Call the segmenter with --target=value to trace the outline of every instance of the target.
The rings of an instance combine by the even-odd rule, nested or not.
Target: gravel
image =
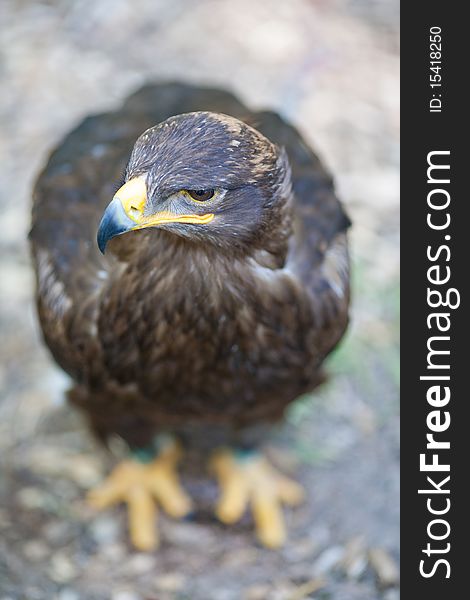
[[[3,0],[0,7],[0,71],[2,79],[0,157],[2,227],[0,261],[0,600],[300,600],[398,600],[398,156],[398,2],[394,0],[236,0],[139,0],[42,0]],[[285,427],[273,438],[274,456],[307,487],[308,503],[286,513],[291,537],[280,552],[271,552],[256,545],[249,518],[233,527],[223,527],[214,520],[207,502],[215,493],[213,481],[193,482],[188,474],[184,483],[201,496],[193,521],[180,523],[161,517],[162,546],[155,554],[138,554],[128,546],[124,510],[95,513],[84,502],[85,491],[106,474],[112,461],[92,440],[81,417],[64,404],[64,392],[69,384],[41,343],[32,302],[33,280],[27,245],[31,186],[51,147],[86,115],[113,108],[140,84],[159,79],[180,79],[229,87],[255,108],[268,107],[279,111],[301,129],[335,174],[338,190],[355,224],[351,236],[354,271],[354,298],[352,323],[346,340],[330,361],[331,381],[313,397],[301,398],[288,413]]]

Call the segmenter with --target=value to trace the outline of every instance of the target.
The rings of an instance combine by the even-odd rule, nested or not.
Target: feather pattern
[[[95,431],[103,440],[116,433],[135,446],[143,446],[160,430],[184,428],[188,423],[213,424],[239,431],[280,419],[286,406],[300,394],[312,389],[322,380],[321,363],[343,335],[348,321],[349,291],[349,264],[346,231],[350,223],[334,191],[331,177],[297,131],[274,112],[251,112],[229,92],[175,83],[148,85],[130,97],[119,110],[86,118],[53,152],[35,187],[30,238],[37,279],[37,305],[44,338],[58,364],[76,381],[69,397],[86,412]],[[99,220],[118,186],[131,155],[142,151],[134,142],[146,130],[176,114],[201,111],[231,115],[255,127],[278,153],[278,168],[285,176],[270,184],[286,202],[272,207],[262,233],[249,239],[250,251],[237,252],[236,229],[223,220],[218,239],[230,240],[232,253],[219,243],[206,244],[163,230],[140,230],[110,241],[111,252],[102,257],[95,242]],[[239,131],[230,131],[232,120],[222,125],[232,138],[223,151],[235,163],[242,150]],[[244,168],[250,168],[254,187],[266,164],[261,151]],[[239,222],[250,215],[236,212]]]

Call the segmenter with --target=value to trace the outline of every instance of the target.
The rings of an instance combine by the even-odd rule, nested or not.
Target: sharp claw
[[[165,469],[159,472],[154,472],[153,478],[150,482],[149,489],[167,514],[175,518],[182,518],[192,509],[192,505],[191,501],[182,488],[173,471],[169,469]]]
[[[127,501],[129,512],[129,530],[131,540],[135,547],[143,551],[147,551],[155,549],[160,544],[156,532],[157,509],[149,493],[144,489],[140,487],[135,487],[128,495]]]
[[[106,508],[123,500],[121,490],[113,486],[102,485],[103,486],[95,490],[90,491],[87,495],[86,499],[89,505],[96,509],[100,510]]]
[[[230,524],[237,522],[242,517],[248,503],[249,495],[249,491],[242,478],[235,476],[233,479],[226,481],[224,490],[216,511],[217,516],[223,523]]]
[[[284,544],[286,537],[285,525],[280,503],[275,496],[260,496],[255,495],[252,502],[252,507],[256,530],[258,538],[267,548],[279,548]]]
[[[303,488],[297,483],[288,479],[284,478],[280,478],[278,485],[278,495],[282,502],[290,506],[296,506],[302,503],[305,498],[305,493]]]
[[[158,499],[164,511],[170,516],[174,518],[181,518],[187,515],[192,509],[192,504],[190,500],[182,491],[176,487],[172,489],[169,487],[165,492],[158,494]]]
[[[245,510],[245,504],[241,507],[235,507],[231,506],[226,503],[223,503],[218,506],[216,510],[216,515],[218,519],[222,522],[226,524],[233,524],[240,520]]]
[[[165,448],[161,455],[151,464],[143,464],[132,461],[126,461],[117,466],[104,484],[95,490],[88,493],[87,500],[94,508],[101,509],[124,501],[128,506],[129,531],[132,542],[139,550],[146,551],[155,549],[159,544],[159,539],[155,527],[157,515],[156,499],[170,516],[177,518],[185,517],[191,510],[192,506],[189,498],[181,487],[175,471],[177,462],[180,452],[179,448]]]
[[[251,505],[258,539],[268,548],[279,548],[286,541],[286,530],[281,505],[283,503],[293,505],[300,503],[304,496],[303,490],[300,485],[277,472],[264,458],[259,456],[250,461],[240,462],[229,451],[219,451],[212,459],[210,465],[212,470],[217,476],[222,492],[216,511],[217,517],[225,523],[231,524],[239,520],[243,514],[248,503]]]

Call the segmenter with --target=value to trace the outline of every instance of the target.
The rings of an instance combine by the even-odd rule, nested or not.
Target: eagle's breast
[[[289,276],[261,266],[251,261],[238,261],[189,249],[168,234],[159,231],[154,237],[148,236],[148,259],[131,262],[103,293],[98,326],[105,366],[111,378],[123,386],[135,384],[143,397],[161,410],[178,411],[195,416],[211,412],[223,414],[233,410],[243,414],[243,405],[263,404],[263,398],[275,400],[283,406],[299,393],[306,384],[306,373],[315,373],[312,349],[308,347],[306,336],[311,329],[311,314],[299,288]]]

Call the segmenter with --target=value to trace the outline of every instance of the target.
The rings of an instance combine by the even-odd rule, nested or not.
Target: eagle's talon
[[[129,533],[133,545],[140,550],[145,551],[154,549],[158,547],[159,541],[156,529],[156,522],[158,514],[157,503],[169,515],[175,518],[183,518],[190,514],[192,509],[191,501],[180,485],[176,471],[176,466],[181,454],[180,447],[174,444],[170,447],[164,448],[153,462],[144,464],[133,460],[124,461],[117,466],[103,484],[88,494],[87,500],[95,509],[102,509],[118,503],[125,502],[128,506]]]
[[[229,524],[237,522],[243,515],[248,505],[250,505],[255,523],[256,532],[259,539],[263,545],[269,548],[277,548],[283,545],[286,539],[286,531],[281,505],[298,505],[304,499],[304,491],[300,485],[281,474],[261,455],[255,455],[243,460],[238,460],[235,454],[227,449],[218,452],[213,456],[210,465],[219,482],[221,490],[221,495],[216,508],[216,515],[220,521]]]

